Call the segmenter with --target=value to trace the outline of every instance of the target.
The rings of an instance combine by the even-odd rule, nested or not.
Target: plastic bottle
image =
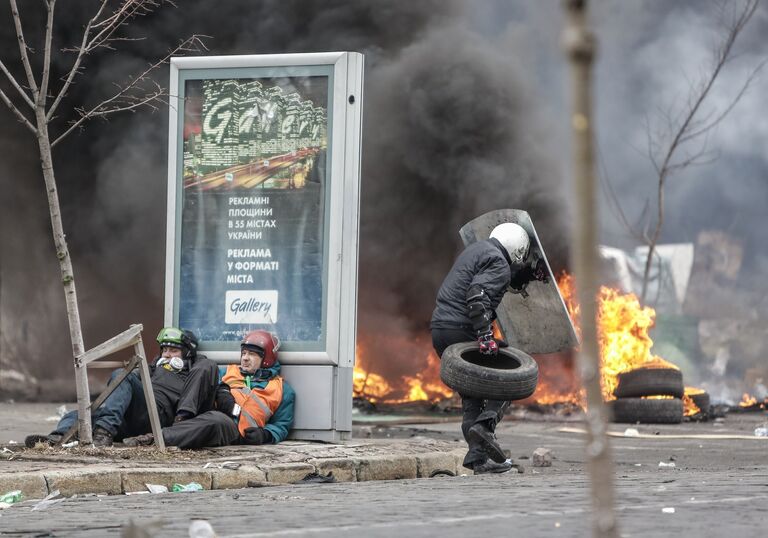
[[[196,482],[192,482],[184,485],[180,484],[173,484],[171,491],[174,492],[191,492],[203,490],[203,486]]]
[[[12,504],[18,502],[19,502],[23,499],[23,495],[21,490],[14,490],[0,496],[0,503]]]

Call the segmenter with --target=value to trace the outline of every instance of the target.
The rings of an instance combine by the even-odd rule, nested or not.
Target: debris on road
[[[0,510],[7,508],[11,505],[15,503],[19,502],[23,499],[23,495],[21,490],[14,490],[0,496]]]
[[[151,484],[145,484],[147,488],[147,489],[151,494],[168,493],[169,491],[167,487],[168,486],[163,485]]]
[[[658,467],[663,468],[675,468],[676,466],[674,462],[659,462]]]
[[[61,496],[60,490],[56,490],[52,492],[42,500],[35,504],[31,509],[31,511],[43,510],[53,505],[65,500],[65,497]]]
[[[188,532],[190,538],[214,538],[217,536],[214,530],[208,520],[200,519],[193,519],[190,524]]]
[[[767,428],[765,424],[764,426],[759,427],[754,430],[754,435],[758,437],[768,437],[768,426]]]
[[[665,507],[663,508],[662,509],[662,513],[674,514],[675,512],[675,508],[673,507]]]
[[[553,458],[551,450],[547,448],[540,447],[534,450],[532,459],[534,467],[548,467],[552,466],[552,462]]]
[[[204,489],[201,484],[196,482],[192,482],[188,484],[173,484],[171,491],[174,492],[192,492],[199,491]]]
[[[294,482],[294,484],[321,483],[336,483],[337,481],[333,475],[333,471],[329,471],[326,476],[321,473],[311,472],[304,476],[301,480]]]
[[[627,428],[624,432],[623,436],[628,437],[637,437],[640,435],[638,430],[635,428]]]

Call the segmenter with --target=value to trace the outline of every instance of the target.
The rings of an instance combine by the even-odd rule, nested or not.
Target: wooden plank
[[[155,444],[161,452],[165,452],[166,449],[162,433],[162,429],[156,405],[149,368],[146,358],[142,339],[140,334],[138,340],[134,346],[135,352],[139,359],[139,370],[146,402]]]
[[[139,359],[139,356],[135,356],[130,359],[125,367],[124,371],[119,374],[105,389],[89,407],[89,410],[97,410],[119,385],[133,370],[136,366]],[[70,440],[78,430],[78,423],[76,422],[65,434],[58,444],[63,444],[69,442]]]
[[[140,324],[131,325],[129,329],[105,342],[87,351],[75,359],[77,364],[87,365],[88,363],[105,356],[116,352],[131,346],[141,339],[141,332],[144,326]]]
[[[508,222],[516,223],[525,229],[531,240],[528,262],[536,263],[540,259],[544,260],[548,273],[548,282],[533,281],[528,284],[524,293],[509,288],[496,310],[498,325],[510,346],[523,350],[527,353],[540,354],[553,353],[570,349],[578,346],[578,340],[573,325],[530,217],[526,211],[513,209],[504,209],[489,212],[474,219],[463,226],[459,232],[465,246],[477,241],[486,240],[495,226]]]
[[[126,361],[106,361],[96,360],[86,365],[90,368],[95,368],[102,369],[109,368],[113,369],[122,368],[126,367],[127,363]]]

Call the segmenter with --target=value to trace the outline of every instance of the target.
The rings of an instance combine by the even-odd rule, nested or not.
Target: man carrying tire
[[[430,325],[434,349],[441,358],[446,348],[455,343],[477,341],[482,355],[497,356],[500,344],[493,338],[492,323],[496,316],[495,310],[512,282],[543,278],[535,273],[525,262],[530,248],[530,239],[526,231],[518,224],[506,223],[495,226],[488,240],[476,242],[470,245],[460,254],[440,287]],[[462,465],[478,474],[507,472],[512,466],[495,438],[495,429],[509,403],[505,401],[462,396],[462,431],[469,448]]]

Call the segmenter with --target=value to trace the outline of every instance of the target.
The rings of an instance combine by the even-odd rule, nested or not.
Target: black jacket
[[[468,314],[467,298],[469,289],[474,285],[479,285],[486,293],[483,299],[484,307],[494,311],[501,301],[510,283],[513,270],[510,266],[509,257],[497,239],[490,239],[471,244],[460,254],[438,291],[437,299],[430,326],[434,329],[472,329],[472,324]]]

